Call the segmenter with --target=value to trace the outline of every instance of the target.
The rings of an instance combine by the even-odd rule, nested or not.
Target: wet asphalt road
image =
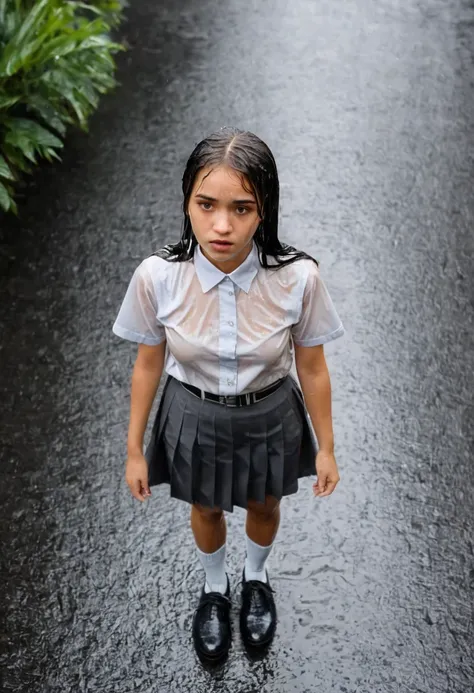
[[[473,564],[474,308],[473,238],[474,117],[473,3],[463,0],[375,0],[264,2],[132,2],[122,33],[131,49],[119,58],[121,88],[105,99],[87,134],[71,134],[62,165],[42,170],[31,184],[20,221],[1,218],[1,472],[2,690],[24,693],[108,692],[281,693],[470,693],[474,688]],[[116,338],[110,331],[131,274],[142,258],[180,233],[180,180],[187,155],[203,135],[228,123],[253,130],[269,143],[278,161],[282,191],[281,236],[316,255],[347,334],[325,349],[332,378],[334,431],[341,483],[330,499],[312,499],[309,479],[302,481],[299,493],[283,502],[283,522],[269,563],[280,617],[277,637],[266,660],[248,661],[237,634],[238,584],[244,556],[242,510],[229,516],[229,565],[235,597],[233,649],[225,666],[211,675],[194,660],[189,630],[202,579],[188,525],[188,508],[155,486],[151,501],[141,505],[131,497],[124,480],[129,378],[136,347]]]

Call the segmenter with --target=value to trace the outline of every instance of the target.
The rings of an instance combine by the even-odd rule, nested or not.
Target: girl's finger
[[[142,501],[144,500],[141,494],[141,485],[140,481],[136,481],[130,485],[131,491],[133,496],[138,500]]]
[[[322,493],[318,494],[320,498],[321,497],[324,497],[330,495],[334,490],[337,484],[335,483],[337,482],[328,482],[328,485],[326,490]]]
[[[321,476],[319,479],[318,487],[320,491],[324,491],[325,490],[328,483],[328,477],[326,476]]]
[[[141,492],[141,494],[144,501],[150,497],[151,497],[151,492],[148,486],[149,485],[142,485]]]

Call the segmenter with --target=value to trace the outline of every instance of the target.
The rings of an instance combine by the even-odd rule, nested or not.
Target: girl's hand
[[[317,453],[316,460],[316,468],[317,480],[313,485],[313,492],[315,496],[320,497],[329,496],[334,490],[340,479],[334,454],[321,450]]]
[[[151,495],[151,494],[148,484],[148,464],[143,454],[138,453],[133,455],[129,455],[126,464],[126,481],[130,489],[133,496],[138,500],[143,501]]]

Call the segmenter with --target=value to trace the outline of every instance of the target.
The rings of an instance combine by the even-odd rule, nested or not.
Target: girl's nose
[[[213,226],[214,230],[221,233],[226,233],[232,230],[229,214],[225,213],[221,213],[215,216]]]

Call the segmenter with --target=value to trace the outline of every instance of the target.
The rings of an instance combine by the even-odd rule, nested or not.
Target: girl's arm
[[[143,454],[143,448],[144,436],[150,412],[160,381],[164,365],[166,345],[166,339],[159,344],[154,346],[139,344],[138,351],[132,374],[131,385],[130,419],[128,433],[127,451],[129,457]]]
[[[332,423],[331,390],[330,378],[324,354],[323,344],[311,347],[304,347],[294,344],[296,367],[307,409],[317,437],[319,450],[334,454],[334,439]]]

